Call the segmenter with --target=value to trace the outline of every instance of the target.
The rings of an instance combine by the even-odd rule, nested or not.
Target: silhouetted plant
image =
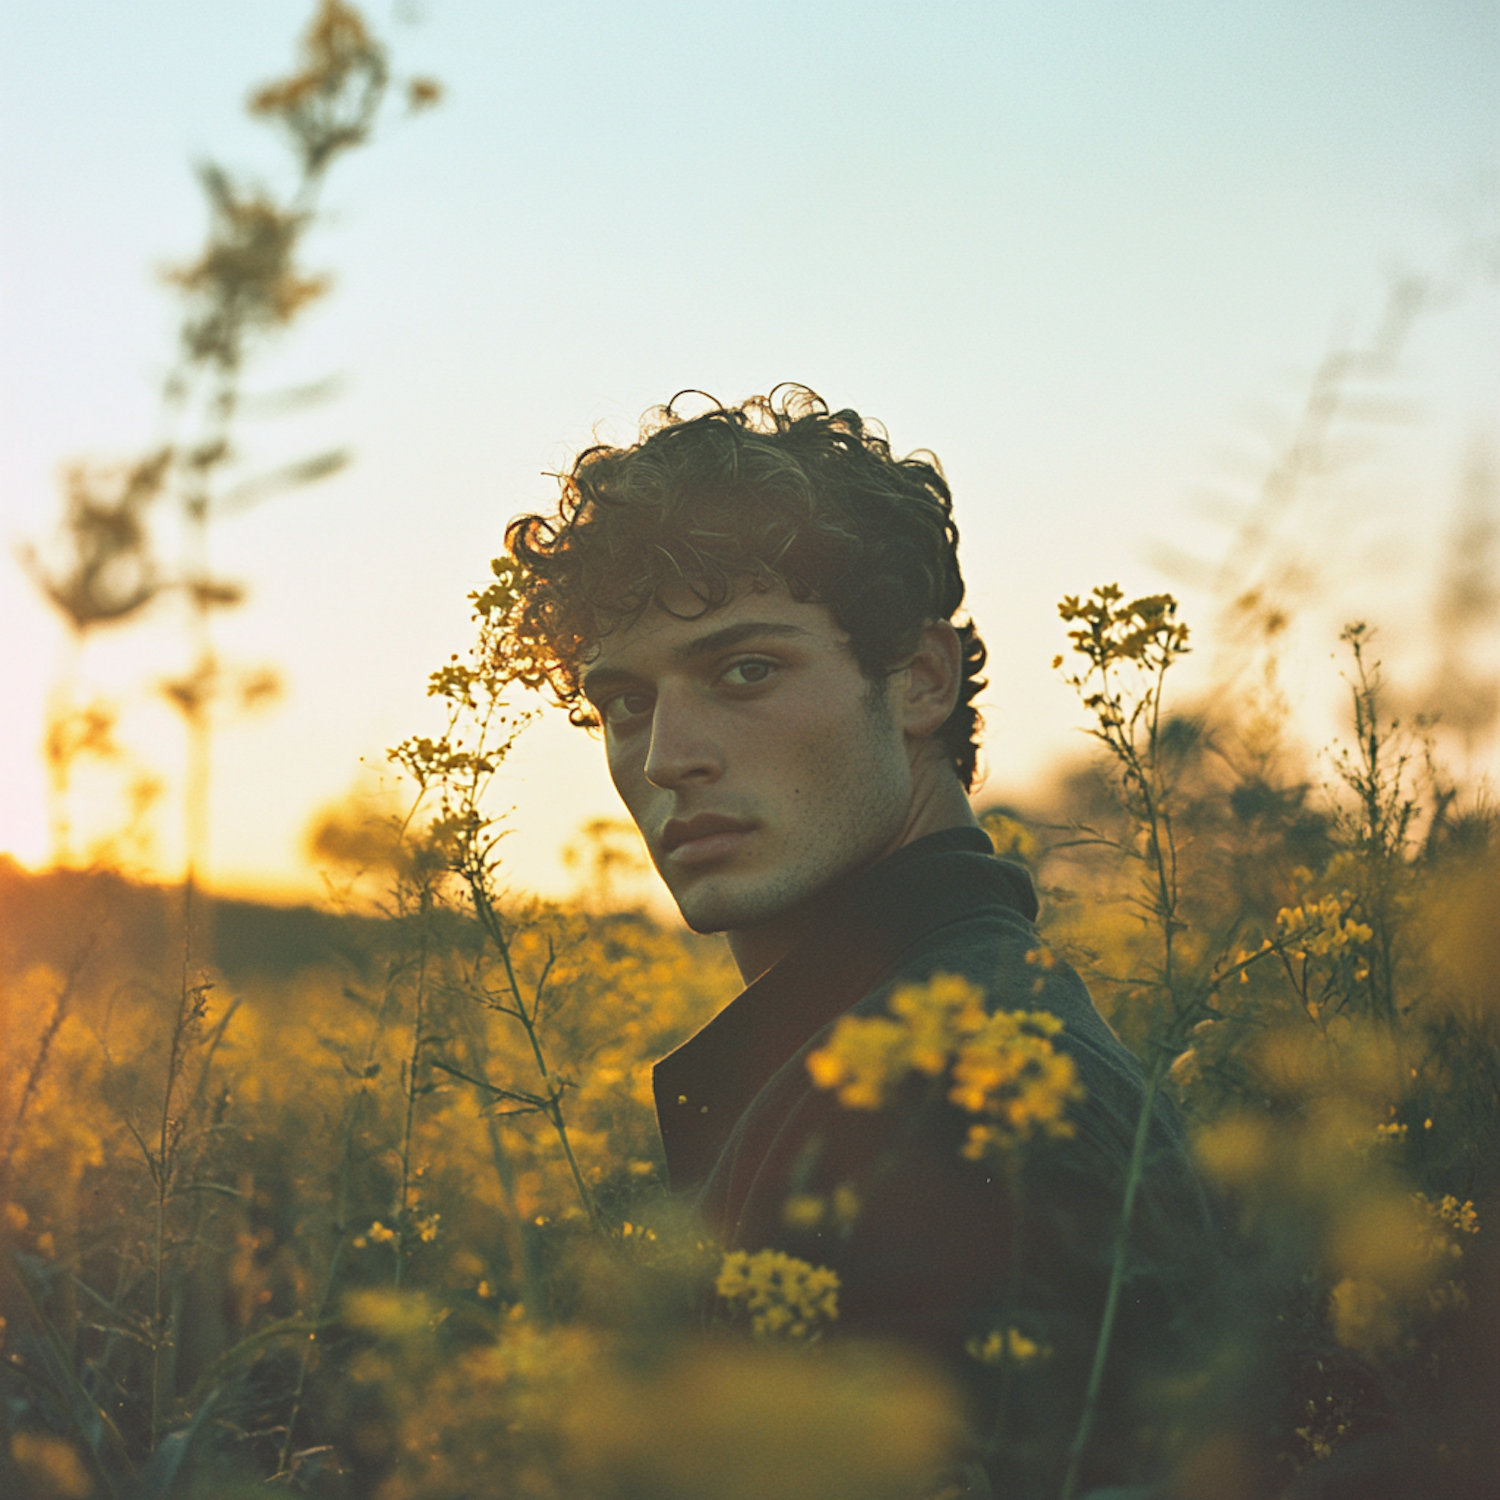
[[[106,700],[75,705],[72,681],[81,645],[93,632],[134,621],[168,590],[183,599],[189,646],[189,665],[159,689],[185,722],[189,751],[184,787],[186,870],[200,872],[207,854],[210,741],[216,712],[257,709],[279,693],[279,676],[268,666],[242,667],[223,662],[212,640],[212,616],[244,601],[244,586],[219,576],[210,559],[209,533],[212,521],[241,512],[276,494],[335,474],[348,462],[347,451],[332,450],[229,483],[238,460],[235,424],[244,403],[243,378],[248,358],[269,338],[285,330],[332,285],[329,276],[303,270],[298,259],[328,170],[340,155],[368,141],[390,83],[388,56],[357,10],[340,0],[321,0],[302,42],[299,69],[252,92],[249,113],[281,129],[292,151],[296,179],[285,197],[242,180],[216,162],[197,170],[210,213],[207,238],[197,257],[164,273],[183,303],[176,360],[164,384],[160,427],[167,437],[142,458],[112,466],[71,465],[65,477],[66,503],[57,544],[46,558],[34,547],[22,548],[22,562],[69,627],[73,656],[50,705],[48,739],[54,808],[54,856],[71,855],[66,806],[73,765],[85,754],[107,759],[119,755],[111,739],[82,727],[114,722],[115,710]],[[180,562],[170,569],[157,556],[150,517],[166,503],[176,510],[182,536]],[[411,108],[427,107],[442,96],[433,80],[413,79],[406,88]],[[284,394],[278,405],[287,409],[328,394],[327,383]]]

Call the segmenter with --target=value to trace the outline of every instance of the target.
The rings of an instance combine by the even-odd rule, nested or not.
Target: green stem
[[[529,1041],[537,1068],[544,1083],[550,1085],[553,1078],[547,1066],[535,1022],[535,1010],[528,1012],[514,968],[502,925],[478,873],[470,869],[464,871],[476,912],[485,931],[502,959],[517,1016]],[[592,1224],[598,1225],[597,1209],[578,1166],[560,1104],[560,1094],[553,1092],[552,1102],[545,1112],[554,1129],[571,1171],[580,1202]]]
[[[344,1112],[338,1183],[335,1199],[333,1228],[335,1240],[312,1321],[314,1325],[302,1347],[290,1410],[278,1456],[277,1474],[285,1475],[293,1448],[296,1424],[300,1417],[316,1332],[324,1323],[337,1286],[338,1274],[347,1242],[354,1138],[371,1074],[371,1065],[376,1060],[391,996],[389,980],[370,1033],[359,1083]]]
[[[1079,1424],[1069,1450],[1069,1462],[1060,1500],[1074,1500],[1098,1405],[1123,1283],[1135,1199],[1143,1173],[1146,1145],[1156,1097],[1169,1066],[1170,1050],[1162,1048],[1149,1076],[1138,1119],[1124,1188],[1119,1227],[1109,1283]]]
[[[156,1191],[153,1257],[152,1373],[151,1385],[151,1448],[155,1449],[162,1422],[162,1409],[170,1367],[167,1356],[171,1338],[164,1323],[163,1310],[166,1217],[176,1165],[176,1147],[172,1127],[172,1103],[197,996],[190,985],[194,883],[193,869],[190,864],[184,884],[182,972],[178,1006],[170,1044],[167,1071],[159,1120],[154,1176]]]
[[[1001,1332],[1002,1340],[1001,1386],[993,1428],[987,1450],[990,1455],[998,1454],[1003,1446],[1016,1365],[1012,1354],[1010,1337],[1016,1309],[1019,1305],[1025,1219],[1024,1185],[1019,1161],[1008,1157],[1003,1165],[1010,1210],[1010,1246],[1006,1314]]]
[[[408,1063],[405,1118],[401,1154],[401,1177],[395,1215],[395,1237],[392,1242],[395,1257],[394,1286],[400,1288],[404,1266],[404,1236],[410,1189],[411,1151],[418,1087],[418,1079],[423,1041],[424,1005],[429,944],[428,921],[428,897],[424,890],[422,902],[422,922],[411,1051]]]
[[[547,1113],[553,1125],[571,1171],[580,1200],[592,1224],[597,1224],[597,1211],[583,1178],[573,1150],[559,1102],[555,1099]]]

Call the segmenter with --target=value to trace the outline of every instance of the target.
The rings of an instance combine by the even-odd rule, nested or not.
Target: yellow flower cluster
[[[1054,1048],[1049,1038],[1062,1029],[1062,1022],[1047,1012],[1017,1013],[1002,1012],[993,1017],[983,1033],[961,1049],[953,1067],[954,1086],[949,1097],[970,1113],[990,1116],[989,1122],[971,1125],[962,1154],[973,1161],[997,1151],[1005,1151],[1029,1139],[1038,1130],[1055,1138],[1071,1138],[1075,1127],[1065,1116],[1068,1106],[1084,1097],[1072,1059]]]
[[[1472,1202],[1446,1194],[1436,1202],[1417,1192],[1407,1204],[1399,1201],[1377,1206],[1355,1227],[1360,1263],[1349,1267],[1355,1274],[1344,1277],[1332,1289],[1328,1314],[1336,1337],[1343,1344],[1372,1354],[1397,1345],[1409,1334],[1413,1319],[1467,1307],[1469,1298],[1462,1282],[1450,1278],[1464,1254],[1463,1237],[1479,1233],[1478,1215]]]
[[[396,1243],[401,1233],[377,1220],[361,1235],[354,1238],[352,1243],[355,1248],[362,1249],[372,1244],[380,1245]],[[437,1239],[440,1229],[441,1213],[415,1217],[411,1222],[417,1240],[425,1245]]]
[[[816,1335],[824,1324],[838,1317],[837,1294],[841,1282],[836,1272],[771,1249],[753,1253],[738,1251],[725,1254],[715,1285],[717,1295],[732,1306],[737,1304],[750,1314],[752,1332],[758,1337],[800,1341]]]
[[[1373,936],[1371,927],[1346,915],[1353,903],[1353,897],[1347,890],[1336,895],[1331,894],[1318,901],[1309,901],[1294,907],[1281,908],[1277,916],[1277,928],[1281,937],[1296,945],[1289,950],[1294,958],[1305,959],[1310,955],[1324,957],[1367,944]]]
[[[1445,1195],[1435,1203],[1422,1194],[1413,1195],[1413,1202],[1424,1212],[1425,1222],[1423,1238],[1424,1255],[1427,1260],[1460,1259],[1463,1252],[1462,1241],[1456,1236],[1477,1234],[1479,1230],[1478,1216],[1471,1199],[1462,1202],[1452,1195]]]
[[[1116,661],[1136,661],[1154,669],[1164,660],[1187,652],[1188,628],[1175,620],[1177,601],[1169,594],[1146,596],[1122,604],[1123,591],[1115,584],[1095,588],[1089,598],[1081,601],[1077,596],[1066,597],[1057,608],[1063,621],[1082,621],[1082,628],[1068,633],[1074,650],[1087,657],[1096,671]],[[1061,657],[1054,660],[1054,667],[1061,665]]]
[[[990,1366],[1005,1364],[1018,1368],[1040,1362],[1050,1357],[1052,1349],[1029,1338],[1013,1326],[1003,1331],[993,1329],[983,1340],[976,1336],[968,1340],[965,1345],[966,1352],[981,1363]]]
[[[852,1184],[846,1182],[838,1185],[828,1199],[817,1195],[801,1193],[792,1195],[784,1203],[782,1213],[784,1223],[791,1228],[804,1230],[816,1228],[829,1219],[837,1227],[846,1228],[857,1220],[862,1206],[858,1193]]]
[[[899,986],[889,999],[889,1017],[842,1017],[826,1045],[808,1056],[808,1069],[817,1087],[834,1090],[844,1108],[873,1110],[883,1107],[900,1081],[914,1071],[934,1078],[951,1069],[950,1101],[967,1113],[988,1118],[972,1126],[962,1154],[975,1161],[992,1152],[1013,1148],[1039,1130],[1056,1137],[1069,1137],[1074,1131],[1064,1112],[1084,1095],[1072,1059],[1054,1048],[1052,1040],[1063,1028],[1063,1022],[1050,1012],[986,1011],[983,991],[961,976],[938,974],[928,984]]]

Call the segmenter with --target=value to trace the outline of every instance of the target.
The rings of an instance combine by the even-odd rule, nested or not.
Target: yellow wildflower
[[[783,1221],[788,1227],[800,1229],[816,1228],[822,1220],[827,1206],[824,1199],[815,1195],[797,1194],[788,1198],[783,1205],[782,1213]]]
[[[828,1220],[840,1228],[848,1228],[858,1219],[862,1205],[859,1194],[851,1183],[844,1182],[836,1186],[829,1198],[812,1194],[800,1193],[789,1196],[782,1205],[782,1220],[789,1228],[806,1230],[815,1229]]]
[[[1057,1138],[1071,1136],[1074,1127],[1064,1117],[1069,1105],[1084,1096],[1071,1058],[1055,1049],[1052,1040],[1063,1028],[1063,1022],[1048,1011],[986,1013],[983,991],[960,976],[938,974],[926,985],[902,985],[890,996],[890,1017],[843,1017],[826,1045],[809,1056],[808,1069],[817,1087],[835,1090],[846,1109],[882,1108],[899,1082],[912,1071],[935,1077],[950,1072],[949,1100],[969,1114],[988,1117],[989,1122],[972,1127],[962,1153],[973,1160],[1029,1139],[1038,1129]],[[1027,955],[1028,961],[1050,968],[1052,953],[1044,948]]]
[[[1063,1023],[1049,1012],[1001,1012],[989,1017],[982,1032],[961,1046],[953,1064],[950,1100],[969,1113],[988,1117],[993,1123],[972,1127],[962,1154],[976,1160],[993,1151],[1010,1149],[1039,1131],[1059,1139],[1072,1136],[1075,1127],[1065,1117],[1068,1106],[1084,1097],[1072,1058],[1054,1048],[1051,1038],[1063,1029]]]
[[[822,1089],[836,1089],[839,1101],[845,1108],[875,1110],[883,1106],[892,1087],[908,1072],[911,1065],[910,1036],[904,1027],[889,1018],[844,1017],[839,1021],[828,1045],[811,1054],[806,1063],[815,1084]]]
[[[1445,1195],[1435,1203],[1422,1194],[1413,1194],[1413,1202],[1425,1214],[1421,1234],[1421,1247],[1424,1260],[1461,1259],[1463,1247],[1459,1236],[1479,1233],[1478,1215],[1471,1200],[1460,1201],[1452,1195]]]
[[[778,1338],[799,1341],[818,1335],[822,1326],[838,1317],[837,1297],[840,1281],[836,1272],[771,1249],[752,1253],[740,1251],[726,1253],[715,1286],[719,1298],[750,1313],[752,1331],[758,1338]]]
[[[73,1445],[48,1434],[22,1431],[15,1434],[11,1441],[11,1460],[32,1487],[30,1493],[55,1497],[59,1500],[84,1500],[93,1493],[93,1485],[82,1460]]]
[[[1287,949],[1296,958],[1303,961],[1310,956],[1325,957],[1360,948],[1371,941],[1373,933],[1369,926],[1347,915],[1355,900],[1348,889],[1316,900],[1308,900],[1297,906],[1282,908],[1277,915],[1277,927],[1283,939],[1296,945]]]
[[[1188,628],[1174,620],[1178,602],[1169,594],[1146,596],[1121,605],[1123,594],[1116,584],[1095,588],[1090,598],[1082,601],[1076,596],[1067,596],[1058,606],[1063,621],[1081,620],[1084,627],[1068,633],[1074,649],[1089,661],[1091,672],[1102,671],[1117,661],[1135,661],[1153,670],[1188,650]]]
[[[944,1071],[957,1038],[974,1034],[983,1028],[987,1020],[983,991],[959,975],[937,974],[926,985],[903,985],[892,994],[889,1004],[891,1011],[905,1023],[909,1034],[910,1066],[930,1076],[938,1076]]]
[[[1445,1195],[1435,1207],[1436,1215],[1457,1232],[1476,1235],[1479,1231],[1478,1216],[1471,1199],[1461,1203],[1453,1195]]]
[[[862,1209],[862,1203],[858,1193],[852,1184],[846,1182],[836,1186],[832,1196],[833,1219],[842,1227],[848,1227],[856,1221]]]
[[[1052,1354],[1051,1348],[1029,1338],[1013,1326],[1003,1331],[994,1329],[982,1340],[977,1336],[970,1338],[965,1345],[966,1352],[982,1364],[996,1366],[1007,1363],[1014,1367],[1022,1367],[1045,1360]]]

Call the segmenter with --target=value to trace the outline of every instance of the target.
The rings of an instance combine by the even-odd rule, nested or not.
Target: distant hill
[[[58,869],[33,874],[6,856],[0,856],[0,971],[14,974],[40,961],[66,969],[85,947],[104,945],[113,959],[135,969],[152,970],[181,961],[181,889],[134,882],[115,872]],[[212,898],[199,894],[196,930],[204,950],[195,956],[230,977],[252,973],[280,977],[336,959],[360,964],[374,949],[390,924],[383,918],[330,913],[308,905],[284,906],[245,900]]]

